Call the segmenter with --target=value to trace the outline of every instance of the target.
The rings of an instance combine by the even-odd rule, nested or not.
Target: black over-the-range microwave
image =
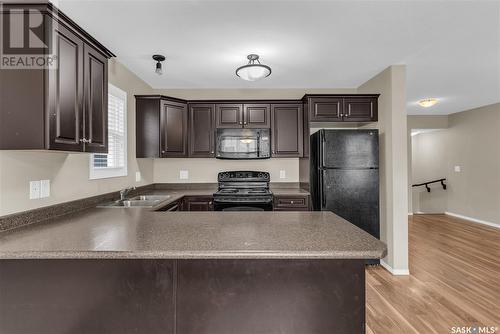
[[[216,158],[223,159],[265,159],[270,158],[270,129],[217,129],[216,134]]]

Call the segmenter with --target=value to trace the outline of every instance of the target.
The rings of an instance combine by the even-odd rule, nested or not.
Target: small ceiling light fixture
[[[153,55],[152,58],[157,62],[156,64],[156,68],[155,70],[156,74],[161,75],[163,74],[162,67],[162,62],[166,60],[165,56],[161,55]]]
[[[269,66],[261,64],[259,60],[259,56],[256,54],[251,54],[246,57],[249,61],[248,64],[240,67],[236,71],[236,75],[241,78],[248,81],[255,81],[267,77],[271,74],[271,69]]]
[[[421,106],[426,108],[431,107],[438,103],[438,99],[434,98],[427,98],[425,99],[419,100],[418,103]]]

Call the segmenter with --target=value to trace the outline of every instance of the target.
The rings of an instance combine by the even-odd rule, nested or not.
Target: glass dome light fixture
[[[165,56],[161,55],[153,55],[152,58],[157,62],[156,64],[155,73],[159,75],[162,75],[163,73],[162,66],[162,62],[166,60]]]
[[[236,75],[241,78],[248,81],[255,81],[267,77],[271,74],[271,69],[269,66],[261,64],[259,60],[259,56],[256,54],[251,54],[246,57],[249,61],[248,64],[240,67],[236,69]]]

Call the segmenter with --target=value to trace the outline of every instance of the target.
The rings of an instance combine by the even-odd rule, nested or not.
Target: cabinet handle
[[[242,122],[240,120],[239,124],[242,125]]]
[[[213,152],[215,151],[211,151],[211,154],[215,153]]]
[[[290,201],[291,204],[294,204],[294,201]]]
[[[245,120],[244,124],[246,125],[247,123]]]
[[[92,143],[92,141],[93,140],[89,139],[88,138],[87,143]]]
[[[166,152],[163,150],[160,152],[163,154]]]
[[[89,141],[88,142],[86,138],[82,138],[81,137],[80,142],[86,143],[90,142]]]

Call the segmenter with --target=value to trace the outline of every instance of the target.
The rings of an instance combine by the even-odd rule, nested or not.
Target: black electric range
[[[273,195],[269,189],[270,174],[266,172],[250,171],[228,171],[218,173],[218,191],[213,195],[214,199],[214,211],[273,211]]]

